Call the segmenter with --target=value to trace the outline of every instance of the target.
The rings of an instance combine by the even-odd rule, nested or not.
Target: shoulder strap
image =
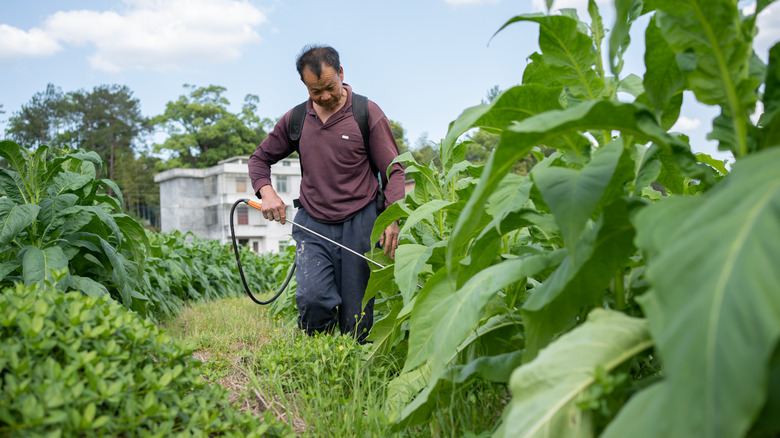
[[[299,153],[299,142],[304,123],[307,101],[305,101],[293,108],[289,122],[289,135],[291,143],[295,151]]]
[[[368,120],[368,100],[365,96],[357,94],[353,92],[352,106],[353,110],[353,115],[360,129],[367,157],[373,174],[377,174],[378,170],[371,159],[369,142],[370,138],[370,130]]]

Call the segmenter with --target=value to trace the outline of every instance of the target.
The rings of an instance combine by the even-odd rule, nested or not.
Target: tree
[[[90,93],[84,90],[68,93],[68,112],[76,121],[77,126],[74,134],[74,143],[80,148],[97,152],[107,164],[108,170],[108,178],[122,184],[116,177],[116,164],[120,158],[133,159],[133,152],[132,145],[139,135],[150,131],[149,121],[140,113],[140,102],[132,96],[132,92],[127,86],[113,85],[103,85],[95,87]]]
[[[427,132],[423,132],[417,140],[415,148],[412,152],[414,159],[419,163],[424,164],[428,164],[432,162],[438,167],[441,168],[439,156],[439,144],[429,140]]]
[[[14,113],[9,119],[9,126],[5,133],[9,139],[26,148],[36,148],[43,144],[61,147],[67,140],[66,132],[70,125],[66,109],[67,97],[59,88],[49,82],[45,91],[36,93],[27,104],[23,105],[20,111]]]
[[[189,96],[182,95],[176,102],[168,102],[164,113],[153,118],[153,124],[166,130],[170,136],[161,144],[155,144],[154,148],[156,152],[167,151],[173,153],[172,165],[183,167],[208,167],[230,157],[251,154],[267,135],[266,128],[272,124],[269,119],[260,119],[256,114],[257,105],[259,98],[254,95],[247,95],[241,112],[237,115],[228,111],[229,101],[223,95],[227,88],[213,85],[197,88],[193,85],[184,84],[184,87],[190,90]]]
[[[486,99],[483,99],[481,103],[484,104],[488,104],[492,102],[494,98],[498,96],[501,92],[501,91],[498,85],[494,85],[490,90],[489,89],[486,95]]]
[[[151,155],[144,151],[136,155],[123,151],[118,161],[116,178],[122,191],[126,213],[130,214],[152,226],[159,227],[159,210],[160,200],[159,185],[154,182],[154,176],[162,164],[160,159]]]
[[[392,132],[398,146],[399,154],[402,154],[409,150],[408,142],[405,137],[405,131],[400,123],[392,120],[389,120],[391,127]]]

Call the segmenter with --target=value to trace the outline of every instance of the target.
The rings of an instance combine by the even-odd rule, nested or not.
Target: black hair
[[[321,45],[306,45],[296,59],[296,68],[302,80],[303,78],[303,71],[306,66],[319,78],[322,72],[322,64],[333,67],[337,74],[340,68],[339,54],[335,49],[329,46]]]

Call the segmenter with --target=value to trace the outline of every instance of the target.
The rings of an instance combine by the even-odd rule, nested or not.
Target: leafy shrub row
[[[191,351],[175,342],[148,320],[142,320],[108,297],[87,297],[75,292],[63,293],[51,287],[26,287],[19,284],[0,293],[0,336],[3,340],[0,359],[0,436],[50,436],[168,436],[182,434],[257,436],[274,433],[267,425],[259,424],[251,415],[238,413],[230,404],[222,387],[205,383],[200,376],[200,363],[190,358]]]
[[[214,241],[203,241],[190,234],[159,234],[148,232],[136,220],[122,212],[122,193],[111,180],[97,178],[103,164],[97,154],[71,151],[41,146],[32,152],[10,141],[1,141],[0,155],[8,164],[9,168],[0,168],[0,286],[11,286],[17,281],[29,286],[46,280],[62,291],[75,290],[92,297],[108,295],[142,316],[155,318],[172,316],[187,300],[209,299],[243,293],[231,248]],[[263,293],[271,288],[273,258],[258,257],[242,246],[242,260],[250,287]],[[64,271],[66,275],[55,277],[57,271]]]
[[[144,297],[139,299],[143,314],[168,317],[175,315],[180,307],[189,301],[210,300],[222,297],[244,295],[244,291],[231,247],[214,240],[203,240],[190,233],[175,231],[171,233],[149,233],[150,250],[145,259],[143,274],[138,287]],[[274,270],[280,255],[270,255],[258,256],[242,245],[239,250],[248,286],[254,292],[264,293],[272,289],[275,280]]]

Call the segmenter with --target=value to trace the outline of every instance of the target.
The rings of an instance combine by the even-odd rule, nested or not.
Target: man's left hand
[[[379,241],[380,245],[384,248],[384,254],[389,256],[392,259],[394,259],[395,252],[398,245],[399,233],[399,228],[397,222],[393,222],[390,226],[389,225],[380,237]]]

